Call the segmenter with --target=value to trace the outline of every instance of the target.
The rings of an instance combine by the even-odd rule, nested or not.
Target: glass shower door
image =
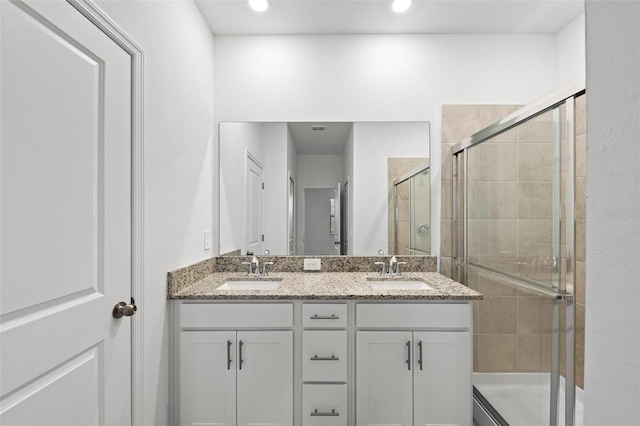
[[[499,425],[575,425],[576,388],[574,382],[574,267],[575,223],[574,204],[578,203],[575,191],[575,158],[574,115],[575,97],[583,94],[578,91],[553,100],[544,106],[532,105],[475,134],[454,148],[454,215],[455,271],[458,280],[484,294],[484,300],[474,301],[474,399]]]

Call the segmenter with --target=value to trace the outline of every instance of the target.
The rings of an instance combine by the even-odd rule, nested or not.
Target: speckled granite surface
[[[269,272],[303,272],[303,258],[321,258],[321,272],[375,272],[380,270],[380,266],[374,264],[378,261],[383,261],[387,266],[391,256],[259,256],[260,264],[270,261],[275,263],[267,268]],[[253,256],[237,256],[227,254],[212,258],[168,272],[168,286],[169,296],[201,280],[212,273],[235,272],[247,272],[247,265],[242,265],[242,261],[250,261]],[[437,258],[433,256],[397,256],[398,261],[408,263],[400,268],[404,272],[415,272],[424,271],[433,272],[437,271]]]
[[[270,260],[275,264],[269,266],[269,271],[278,272],[303,272],[304,258],[321,258],[321,272],[375,272],[381,269],[373,263],[383,260],[387,265],[391,256],[259,256],[260,264]],[[396,256],[397,260],[408,264],[402,266],[402,271],[426,271],[433,272],[437,271],[437,258],[433,256]],[[216,258],[215,272],[244,272],[248,267],[240,263],[251,260],[252,256],[226,256]]]
[[[434,290],[373,290],[368,283],[369,280],[377,280],[381,278],[377,272],[273,272],[266,278],[248,278],[246,272],[222,272],[212,274],[190,285],[169,293],[169,299],[313,299],[335,299],[394,300],[410,299],[431,300],[473,300],[482,299],[482,295],[436,272],[406,272],[396,278],[385,278],[385,280],[421,280],[431,286]],[[216,290],[220,285],[229,280],[276,280],[281,282],[277,290]]]

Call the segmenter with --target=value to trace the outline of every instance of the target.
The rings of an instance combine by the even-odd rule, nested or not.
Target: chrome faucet
[[[264,262],[261,270],[259,258],[255,254],[249,262],[242,262],[243,265],[248,265],[248,269],[247,276],[268,276],[267,265],[272,265],[275,263],[270,261],[268,262]],[[264,254],[269,255],[270,253],[267,249]]]
[[[399,262],[395,255],[390,258],[389,263],[388,270],[384,262],[375,262],[375,265],[380,265],[381,269],[380,276],[402,276],[401,272],[400,265],[406,264],[408,262]]]
[[[249,276],[253,276],[260,275],[260,272],[259,261],[258,257],[254,255],[251,260],[250,262],[243,262],[240,264],[247,265],[248,265],[248,270],[247,275]]]

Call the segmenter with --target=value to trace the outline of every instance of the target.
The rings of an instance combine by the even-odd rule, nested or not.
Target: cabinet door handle
[[[409,340],[406,344],[407,348],[407,358],[406,362],[408,367],[408,370],[411,370],[411,343]]]
[[[232,343],[231,340],[228,340],[227,343],[227,369],[230,370],[231,362],[232,362],[231,357],[231,347]]]
[[[327,315],[323,316],[315,314],[309,318],[313,320],[315,319],[320,320],[324,320],[339,319],[340,317],[334,314],[333,314],[329,316]]]
[[[317,355],[315,355],[309,359],[312,361],[338,361],[339,359],[339,357],[334,356],[336,355],[331,355],[331,357],[320,357]]]
[[[316,408],[313,413],[312,411],[310,414],[310,416],[339,416],[339,412],[336,412],[335,409],[332,409],[331,412],[319,412]]]
[[[419,352],[419,357],[418,362],[421,372],[423,369],[423,348],[422,341],[420,341],[418,342]]]
[[[242,351],[243,349],[243,342],[241,339],[239,342],[239,367],[240,371],[242,369],[243,361]]]

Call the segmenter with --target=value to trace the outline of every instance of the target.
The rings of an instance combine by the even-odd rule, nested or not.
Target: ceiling
[[[401,14],[396,14],[391,9],[391,0],[269,0],[269,8],[263,13],[253,11],[246,0],[195,0],[214,35],[302,35],[325,34],[555,34],[584,11],[584,0],[414,0],[410,10]]]
[[[288,123],[289,129],[298,155],[342,155],[352,124],[351,122],[297,122],[295,123]],[[311,126],[325,126],[325,130],[312,130]]]

